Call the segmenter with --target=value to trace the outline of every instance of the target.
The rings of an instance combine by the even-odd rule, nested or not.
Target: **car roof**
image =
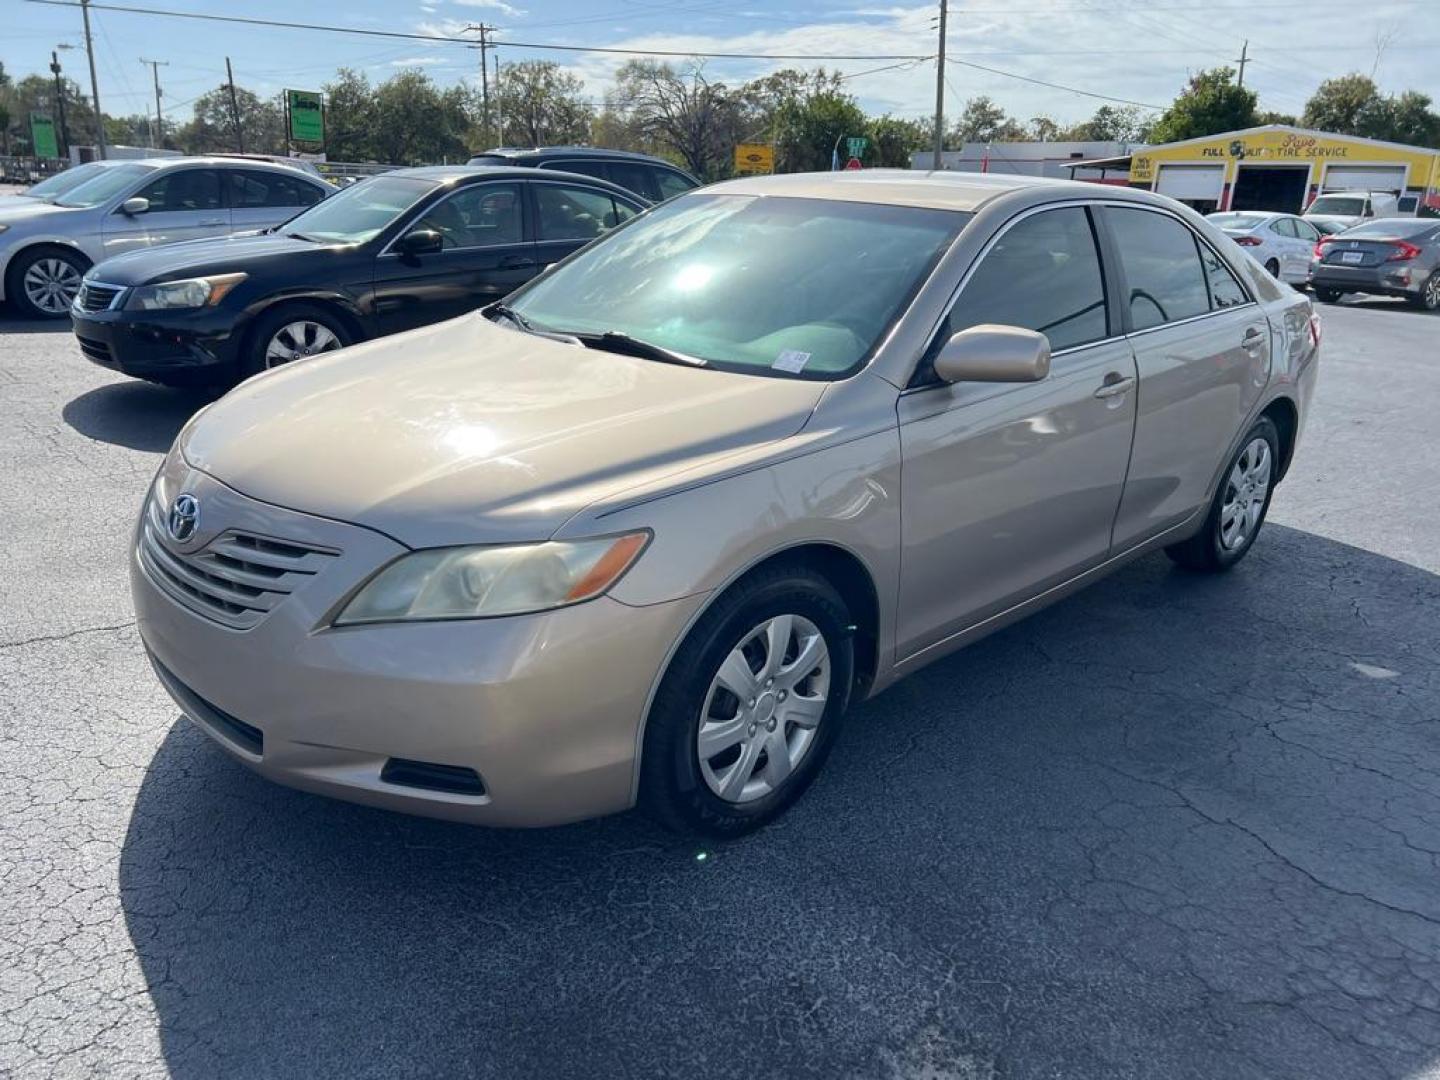
[[[188,155],[116,160],[117,164],[140,164],[160,168],[170,168],[201,165],[281,171],[291,174],[300,174],[313,181],[317,178],[306,169],[286,163],[247,156]]]
[[[891,169],[873,169],[745,177],[705,187],[703,194],[727,193],[869,202],[971,212],[999,197],[1015,193],[1029,193],[1038,203],[1066,197],[1130,201],[1161,206],[1169,201],[1142,190],[1086,182],[1007,174]]]
[[[494,148],[477,153],[473,156],[535,157],[546,158],[559,156],[585,158],[608,158],[623,159],[663,165],[674,168],[671,163],[652,155],[631,151],[581,146],[552,146],[531,148],[515,147],[506,147]]]
[[[491,178],[540,179],[550,181],[561,179],[579,182],[625,196],[631,201],[648,202],[641,195],[600,178],[553,169],[542,170],[526,166],[494,165],[460,165],[421,166],[391,170],[379,175],[409,177],[434,181],[443,184],[474,178]]]

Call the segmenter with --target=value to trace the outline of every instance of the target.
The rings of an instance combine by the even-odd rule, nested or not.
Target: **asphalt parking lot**
[[[1440,1076],[1440,320],[1378,300],[1328,309],[1320,397],[1292,472],[1250,559],[1223,579],[1188,577],[1159,555],[906,681],[860,710],[816,788],[773,828],[717,851],[678,841],[632,815],[541,833],[484,832],[344,805],[274,787],[236,766],[178,714],[148,671],[133,627],[124,570],[130,524],[162,452],[201,398],[118,379],[82,361],[67,331],[0,318],[0,1036],[0,1076],[930,1077],[1344,1078]]]

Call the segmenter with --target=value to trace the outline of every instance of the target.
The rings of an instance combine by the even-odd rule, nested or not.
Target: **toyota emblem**
[[[182,493],[176,497],[171,506],[168,518],[168,531],[171,538],[179,544],[188,541],[195,533],[199,523],[200,509],[198,500],[192,494]]]

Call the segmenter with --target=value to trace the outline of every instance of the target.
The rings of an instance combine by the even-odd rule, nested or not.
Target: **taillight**
[[[1263,242],[1260,238],[1247,235],[1235,238],[1237,243],[1242,246],[1252,247],[1257,246],[1261,246]]]
[[[1387,257],[1387,261],[1406,261],[1416,258],[1421,252],[1421,248],[1404,241],[1392,241],[1392,246],[1396,248],[1395,252]]]
[[[1322,323],[1320,315],[1312,310],[1309,319],[1309,329],[1313,347],[1318,348],[1321,342],[1322,330]]]
[[[1313,252],[1313,257],[1318,260],[1323,259],[1324,255],[1324,246],[1331,241],[1331,237],[1323,237],[1315,244]]]

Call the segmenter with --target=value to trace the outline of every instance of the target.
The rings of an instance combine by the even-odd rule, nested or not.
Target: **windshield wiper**
[[[649,342],[619,331],[608,331],[601,333],[576,333],[571,335],[588,347],[684,366],[704,368],[710,366],[706,360]]]
[[[515,311],[505,303],[501,302],[490,306],[487,310],[487,314],[497,315],[507,319],[524,331],[533,333],[537,332],[537,328],[529,319]]]

